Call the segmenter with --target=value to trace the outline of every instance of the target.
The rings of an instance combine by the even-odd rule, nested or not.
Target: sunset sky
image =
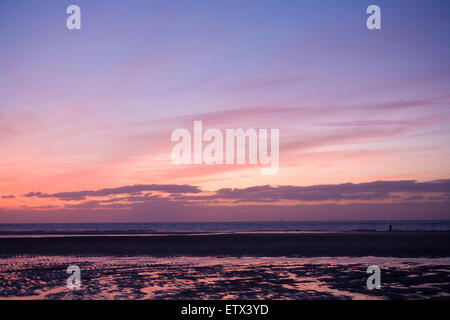
[[[263,0],[75,1],[0,0],[0,223],[27,222],[95,222],[275,220],[450,219],[450,1],[369,1],[287,1]],[[280,130],[280,171],[274,176],[260,176],[260,165],[174,165],[169,157],[175,143],[170,141],[171,132],[179,127],[193,131],[193,120],[202,120],[205,128],[276,128]],[[382,30],[368,30],[366,8],[371,4],[380,5],[382,14]],[[66,8],[72,4],[80,5],[82,15],[82,30],[68,30]]]

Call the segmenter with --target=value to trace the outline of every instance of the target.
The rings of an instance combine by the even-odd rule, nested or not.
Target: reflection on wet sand
[[[217,257],[184,257],[162,258],[137,256],[132,257],[23,256],[0,259],[0,299],[7,299],[397,299],[450,298],[450,258],[429,259],[364,257],[360,258],[323,258]],[[366,288],[367,266],[373,264],[379,264],[382,270],[382,289],[370,291]],[[68,275],[65,270],[73,263],[81,268],[82,289],[71,291],[65,286]]]

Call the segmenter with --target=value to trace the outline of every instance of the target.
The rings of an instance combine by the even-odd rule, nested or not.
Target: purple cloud
[[[24,195],[26,197],[51,198],[55,198],[68,201],[71,200],[83,200],[87,197],[104,197],[113,195],[124,194],[134,194],[138,192],[149,191],[154,191],[167,193],[171,194],[176,193],[197,193],[201,192],[200,188],[196,186],[184,185],[159,185],[153,184],[151,185],[140,185],[126,186],[115,188],[109,188],[98,190],[93,190],[69,192],[63,192],[51,194],[47,194],[40,192],[31,192]]]
[[[138,192],[149,191],[157,191],[167,193],[166,199],[178,202],[200,201],[231,200],[235,202],[275,202],[283,200],[310,201],[376,201],[389,199],[398,201],[423,200],[446,200],[450,195],[450,180],[439,180],[428,182],[419,182],[412,180],[404,181],[378,181],[366,183],[349,183],[333,185],[298,186],[257,186],[246,188],[226,188],[220,189],[210,194],[198,194],[203,192],[199,187],[186,185],[137,185],[103,189],[95,191],[82,191],[47,194],[39,192],[32,192],[25,195],[26,197],[55,198],[66,201],[83,200],[89,197],[105,197],[122,194],[126,194],[126,197],[116,197],[105,200],[97,201],[96,204],[121,202],[134,203],[142,203],[161,199],[161,196],[148,194],[137,195]],[[403,198],[400,194],[406,194]]]
[[[412,196],[416,196],[415,200],[420,200],[424,199],[423,194],[450,193],[450,180],[440,180],[428,182],[419,182],[411,180],[405,181],[378,181],[367,183],[362,183],[356,184],[350,183],[334,185],[300,186],[260,186],[241,189],[235,189],[227,188],[219,190],[209,198],[234,200],[237,202],[261,202],[285,200],[312,201],[332,201],[349,200],[358,201],[396,199],[396,193],[407,193],[410,201]],[[197,198],[193,195],[191,199]],[[418,198],[419,194],[422,198]]]

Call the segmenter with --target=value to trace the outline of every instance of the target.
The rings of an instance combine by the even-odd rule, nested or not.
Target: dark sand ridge
[[[280,233],[222,234],[150,236],[95,236],[75,237],[71,236],[55,238],[46,237],[38,238],[6,238],[0,239],[0,255],[6,256],[17,255],[111,255],[130,256],[134,255],[167,256],[185,255],[190,256],[297,256],[311,257],[330,256],[348,256],[352,257],[365,256],[424,257],[450,257],[450,232],[343,232],[339,233]]]

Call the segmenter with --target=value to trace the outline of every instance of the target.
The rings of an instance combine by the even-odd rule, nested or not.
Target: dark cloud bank
[[[23,195],[28,198],[46,198],[66,201],[64,207],[50,208],[52,207],[26,208],[22,210],[0,210],[0,222],[37,222],[50,220],[56,222],[123,222],[156,221],[219,221],[292,220],[360,220],[383,219],[450,219],[450,180],[440,180],[428,182],[409,181],[377,181],[368,183],[306,186],[258,186],[247,188],[226,188],[211,192],[204,192],[198,186],[182,185],[138,185],[96,190],[48,194],[40,192],[33,192]]]

